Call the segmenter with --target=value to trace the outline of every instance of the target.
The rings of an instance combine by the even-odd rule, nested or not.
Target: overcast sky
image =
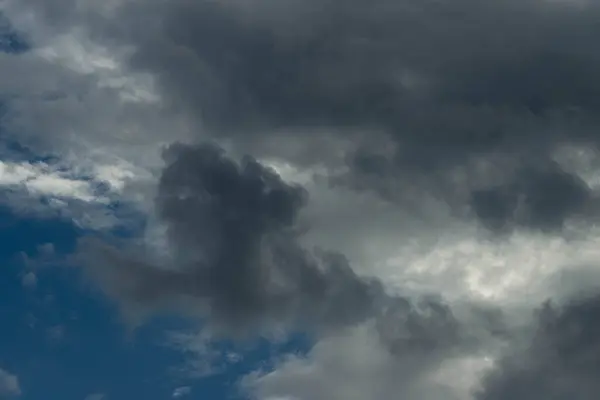
[[[600,133],[600,2],[587,0],[0,0],[0,203],[7,223],[1,224],[7,280],[5,323],[19,324],[0,347],[0,398],[40,399],[35,385],[46,385],[49,398],[92,400],[149,397],[279,400],[483,400],[596,400],[600,367]],[[107,361],[90,370],[90,359],[101,353],[134,370],[136,378],[126,384]],[[75,372],[79,387],[69,386],[66,372],[41,379],[49,365]],[[110,339],[94,344],[89,335],[97,329],[110,333]],[[50,321],[46,302],[45,286],[54,296]],[[44,340],[29,331],[42,320]],[[60,341],[66,350],[51,352],[49,340]]]

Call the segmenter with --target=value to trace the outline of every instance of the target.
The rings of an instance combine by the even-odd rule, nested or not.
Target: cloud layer
[[[596,1],[494,0],[413,1],[409,0],[250,1],[118,0],[103,2],[64,0],[6,0],[0,9],[32,48],[22,53],[0,53],[0,63],[7,72],[0,80],[3,131],[12,140],[57,154],[112,185],[113,195],[137,204],[148,214],[148,231],[131,240],[82,239],[77,256],[94,282],[134,317],[160,310],[203,319],[220,334],[273,332],[277,328],[312,332],[316,344],[305,358],[293,357],[277,362],[275,371],[261,371],[248,377],[242,386],[257,398],[358,399],[399,396],[411,400],[500,400],[545,397],[591,399],[597,388],[594,382],[598,262],[598,203],[600,59],[598,51],[600,7]],[[77,175],[7,162],[0,163],[4,187],[24,187],[31,195],[48,194],[97,203],[102,197]]]

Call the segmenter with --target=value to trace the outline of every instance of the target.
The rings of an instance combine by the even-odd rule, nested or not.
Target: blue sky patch
[[[23,35],[15,30],[11,25],[9,21],[0,13],[0,52],[16,54],[22,53],[27,51],[30,47]]]
[[[190,392],[217,399],[243,399],[236,386],[241,377],[255,370],[269,367],[264,361],[274,354],[303,351],[307,348],[307,340],[300,336],[278,344],[263,340],[244,348],[225,342],[210,344],[213,350],[221,352],[223,356],[234,353],[240,357],[238,362],[224,363],[212,374],[198,379],[185,372],[185,365],[191,361],[182,351],[167,344],[168,334],[174,332],[193,334],[189,322],[176,318],[157,318],[138,328],[133,335],[129,335],[116,306],[90,285],[76,266],[61,265],[59,260],[73,252],[77,238],[88,233],[65,219],[55,218],[41,219],[14,213],[4,206],[0,211],[0,264],[4,265],[0,273],[0,365],[18,376],[22,392],[21,400],[38,400],[54,393],[62,400],[83,400],[90,394],[102,394],[111,399],[145,398],[149,400],[171,398],[178,387],[189,387]],[[47,263],[40,262],[49,251],[54,253],[55,262]],[[124,230],[121,235],[132,234]],[[179,390],[182,397],[187,392]]]

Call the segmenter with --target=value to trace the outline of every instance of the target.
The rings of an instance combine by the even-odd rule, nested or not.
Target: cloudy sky
[[[600,389],[600,122],[600,2],[589,0],[0,0],[0,361],[0,400],[238,399],[243,400],[595,400]]]

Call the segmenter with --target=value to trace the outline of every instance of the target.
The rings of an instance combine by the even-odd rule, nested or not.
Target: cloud
[[[198,309],[209,313],[214,320],[229,326],[280,323],[314,323],[333,326],[349,322],[368,314],[383,293],[379,284],[357,277],[343,256],[323,251],[308,251],[299,244],[296,217],[306,200],[306,192],[302,187],[285,183],[275,172],[247,156],[239,164],[226,157],[222,149],[210,144],[192,147],[179,144],[169,147],[165,152],[166,165],[159,182],[156,209],[167,229],[167,238],[175,255],[166,265],[154,265],[149,259],[91,240],[83,240],[80,254],[95,276],[109,293],[137,305],[193,301]]]
[[[306,359],[291,358],[246,380],[250,391],[260,397],[365,398],[403,396],[409,399],[468,399],[471,391],[485,400],[523,394],[539,383],[532,396],[556,389],[577,398],[576,383],[595,389],[586,376],[593,369],[587,361],[565,357],[575,367],[551,365],[563,353],[561,328],[539,328],[542,344],[522,345],[539,322],[528,313],[549,297],[561,304],[553,312],[557,321],[578,310],[569,300],[578,292],[597,293],[592,280],[597,274],[598,158],[599,58],[597,54],[599,5],[595,2],[538,0],[419,2],[410,0],[254,1],[120,0],[105,2],[62,0],[8,0],[1,5],[12,24],[27,35],[31,49],[19,54],[0,54],[0,96],[3,108],[2,128],[8,137],[38,151],[50,151],[110,186],[111,197],[135,202],[148,216],[150,229],[131,241],[84,239],[78,252],[91,278],[131,316],[163,309],[206,319],[227,334],[270,330],[279,325],[317,331],[315,347]],[[67,205],[95,202],[99,197],[80,175],[4,161],[4,188],[20,187],[31,198],[51,193],[67,209],[66,197],[79,199]],[[471,371],[485,365],[493,371],[483,381]],[[427,308],[419,302],[425,292],[439,295]],[[161,162],[159,147],[179,141],[189,144],[170,145]],[[496,348],[497,341],[504,341],[506,354]],[[354,377],[344,385],[339,376]],[[544,374],[560,377],[549,383]],[[566,277],[570,285],[556,284]]]
[[[597,65],[592,39],[600,34],[592,18],[600,11],[594,2],[494,1],[484,7],[471,0],[461,0],[446,4],[418,4],[377,0],[377,6],[361,0],[347,2],[285,1],[285,6],[268,0],[254,0],[251,7],[242,2],[119,0],[103,6],[85,0],[62,16],[50,11],[46,3],[35,1],[7,1],[6,14],[30,33],[35,47],[23,57],[7,56],[5,62],[15,70],[36,69],[39,81],[12,79],[4,91],[34,94],[9,101],[4,124],[22,140],[62,151],[76,147],[85,155],[95,148],[104,156],[112,153],[141,165],[158,166],[157,146],[179,139],[212,138],[259,159],[271,157],[304,167],[325,166],[327,179],[362,192],[368,190],[423,214],[431,213],[431,199],[444,203],[452,215],[478,219],[491,230],[520,227],[557,230],[572,219],[596,214],[593,190],[578,184],[579,176],[564,165],[549,166],[565,145],[596,145]],[[545,177],[553,173],[573,181],[571,203],[556,205],[556,211],[543,214],[530,210],[515,216],[515,199],[543,197]],[[45,121],[43,139],[38,133],[38,121]],[[55,88],[69,88],[67,93],[57,94]]]
[[[597,293],[590,297],[584,296],[573,297],[559,305],[548,302],[535,312],[534,323],[500,346],[491,342],[475,351],[465,353],[448,351],[449,347],[441,348],[429,344],[420,348],[409,342],[399,351],[390,351],[371,323],[348,329],[341,334],[330,336],[319,341],[306,356],[286,356],[278,361],[274,369],[254,372],[243,379],[242,388],[256,399],[286,398],[337,399],[368,399],[377,396],[389,397],[396,396],[406,399],[448,400],[455,399],[495,400],[545,398],[565,399],[570,398],[585,400],[595,398],[598,388],[597,377],[598,369],[598,338],[597,315],[600,306]],[[410,336],[396,334],[396,339],[401,340]]]
[[[173,398],[177,398],[186,396],[190,394],[191,392],[191,387],[187,386],[182,386],[184,387],[179,387],[175,389],[174,390],[172,396]]]
[[[489,309],[474,296],[464,301],[447,302],[438,297],[424,297],[417,291],[389,293],[381,282],[356,275],[347,259],[337,253],[306,250],[297,218],[308,199],[306,190],[298,184],[287,183],[274,171],[248,156],[235,161],[221,148],[213,144],[190,146],[177,143],[164,151],[165,166],[159,180],[155,209],[166,229],[166,237],[171,253],[163,259],[153,257],[151,251],[127,243],[111,245],[92,239],[83,240],[79,249],[80,259],[90,276],[105,292],[118,300],[126,313],[150,312],[165,309],[187,316],[205,319],[217,335],[236,336],[241,333],[268,334],[281,328],[313,331],[318,342],[306,360],[292,359],[277,364],[274,372],[259,372],[246,378],[243,388],[261,398],[289,395],[301,398],[342,398],[353,392],[358,399],[401,392],[407,398],[460,399],[479,388],[481,376],[475,372],[480,366],[491,367],[493,360],[502,356],[502,345],[513,349],[526,334],[531,319],[519,307],[535,307],[552,288],[544,281],[563,268],[562,263],[594,259],[595,241],[585,237],[579,243],[549,238],[544,232],[529,233],[504,244],[504,251],[497,240],[458,244],[445,250],[437,243],[438,254],[429,254],[434,259],[401,260],[409,266],[438,268],[429,279],[447,280],[440,271],[443,259],[454,274],[466,260],[481,282],[472,281],[482,300],[488,298]],[[522,265],[521,277],[501,267],[498,292],[486,293],[484,274],[495,274],[482,268],[500,261],[508,263],[513,252],[516,262],[531,261]],[[518,291],[525,285],[533,292],[519,304],[509,303],[510,291]],[[405,282],[419,276],[408,268],[398,273]],[[203,347],[198,353],[205,362],[195,368],[208,367],[206,361],[212,349]],[[350,380],[357,386],[343,387],[338,379],[356,376]],[[453,378],[452,371],[464,368],[463,381]],[[349,352],[347,348],[370,355],[373,359]],[[537,240],[540,260],[529,260],[536,255]],[[334,376],[330,379],[322,376],[323,369]],[[483,263],[470,258],[481,254]]]
[[[201,377],[214,372],[214,360],[224,356],[210,346],[210,339],[217,337],[238,338],[243,334],[274,336],[282,330],[287,333],[299,330],[313,335],[318,341],[305,365],[303,361],[281,362],[276,372],[249,376],[244,384],[247,391],[267,398],[286,395],[316,398],[343,398],[351,393],[358,399],[400,392],[415,399],[467,389],[446,387],[452,382],[439,383],[453,368],[448,360],[455,360],[459,364],[483,357],[480,353],[496,346],[512,334],[500,315],[474,305],[449,305],[440,297],[387,292],[378,280],[358,276],[344,257],[337,253],[306,250],[299,237],[297,218],[301,208],[307,201],[304,187],[284,182],[276,172],[247,156],[236,162],[220,148],[211,144],[192,146],[177,144],[165,150],[165,167],[160,178],[156,201],[156,211],[166,226],[172,257],[155,261],[143,248],[133,249],[130,243],[111,245],[89,239],[82,242],[79,251],[80,260],[91,278],[108,294],[119,301],[126,314],[139,311],[154,312],[165,309],[206,321],[208,339],[199,340],[181,335],[172,338],[176,345],[197,356],[196,362],[189,362],[185,371]],[[353,385],[346,388],[339,382],[342,377],[351,381]],[[315,368],[314,376],[308,375],[303,370]],[[331,380],[322,375],[322,369],[332,374]]]
[[[368,324],[351,328],[339,335],[326,338],[318,342],[306,356],[288,356],[277,363],[274,371],[258,372],[249,375],[243,380],[242,387],[250,394],[259,399],[283,398],[312,399],[354,399],[359,400],[380,397],[401,398],[409,400],[457,400],[466,398],[472,385],[476,384],[479,371],[476,369],[486,367],[485,355],[465,357],[445,351],[440,352],[430,349],[406,347],[403,352],[391,352],[379,338],[373,325]],[[453,379],[452,370],[460,379]]]
[[[594,42],[600,34],[594,21],[600,10],[594,2],[492,1],[484,7],[474,0],[461,0],[446,4],[380,0],[375,5],[364,0],[317,2],[255,0],[251,6],[239,1],[210,2],[122,0],[103,7],[86,1],[60,17],[39,1],[9,2],[9,14],[19,21],[31,14],[37,25],[28,25],[45,47],[28,56],[33,67],[45,59],[73,91],[77,86],[95,116],[73,106],[69,97],[9,105],[9,126],[22,134],[36,130],[26,124],[42,118],[25,118],[35,109],[45,116],[48,108],[65,111],[66,119],[48,118],[48,129],[64,143],[63,127],[51,125],[67,120],[81,128],[76,140],[136,157],[129,146],[118,146],[127,130],[132,143],[152,146],[175,139],[213,137],[257,158],[274,157],[305,166],[327,164],[329,177],[352,188],[373,190],[389,200],[425,207],[410,196],[437,198],[448,204],[454,214],[482,219],[483,226],[512,225],[559,229],[564,221],[581,214],[596,214],[598,208],[586,206],[584,186],[569,205],[555,213],[512,217],[514,197],[536,198],[544,188],[547,167],[564,145],[596,145],[598,78]],[[131,102],[117,101],[125,92],[145,90],[147,96]],[[562,165],[550,168],[575,182],[579,178]],[[107,82],[121,79],[128,85],[107,87]],[[490,172],[488,164],[502,160],[503,165]],[[343,180],[336,172],[344,166]]]
[[[117,220],[119,212],[116,208],[116,203],[131,204],[132,211],[142,208],[141,204],[127,199],[123,195],[132,172],[126,169],[119,169],[120,173],[114,172],[115,166],[97,165],[93,167],[69,163],[64,160],[45,161],[0,161],[0,202],[23,214],[43,216],[60,217],[71,219],[79,226],[101,229],[109,228],[126,222]]]
[[[21,395],[21,390],[18,377],[6,371],[7,370],[0,369],[0,398],[9,398]]]
[[[21,281],[24,288],[34,288],[37,284],[37,278],[36,274],[32,272],[28,272],[23,276]]]
[[[562,170],[557,165],[553,165],[548,168],[541,170],[525,170],[520,172],[514,181],[506,185],[473,192],[471,200],[471,204],[475,212],[482,222],[493,229],[505,229],[509,224],[542,229],[561,229],[567,218],[580,214],[587,215],[586,208],[590,209],[593,202],[593,196],[592,191],[583,180]]]
[[[475,397],[479,400],[547,398],[569,398],[585,400],[595,398],[599,388],[596,377],[598,373],[598,314],[600,310],[600,303],[597,295],[590,297],[578,298],[560,306],[548,304],[539,311],[536,328],[529,341],[511,348],[509,353],[499,360],[483,382],[483,387]]]

